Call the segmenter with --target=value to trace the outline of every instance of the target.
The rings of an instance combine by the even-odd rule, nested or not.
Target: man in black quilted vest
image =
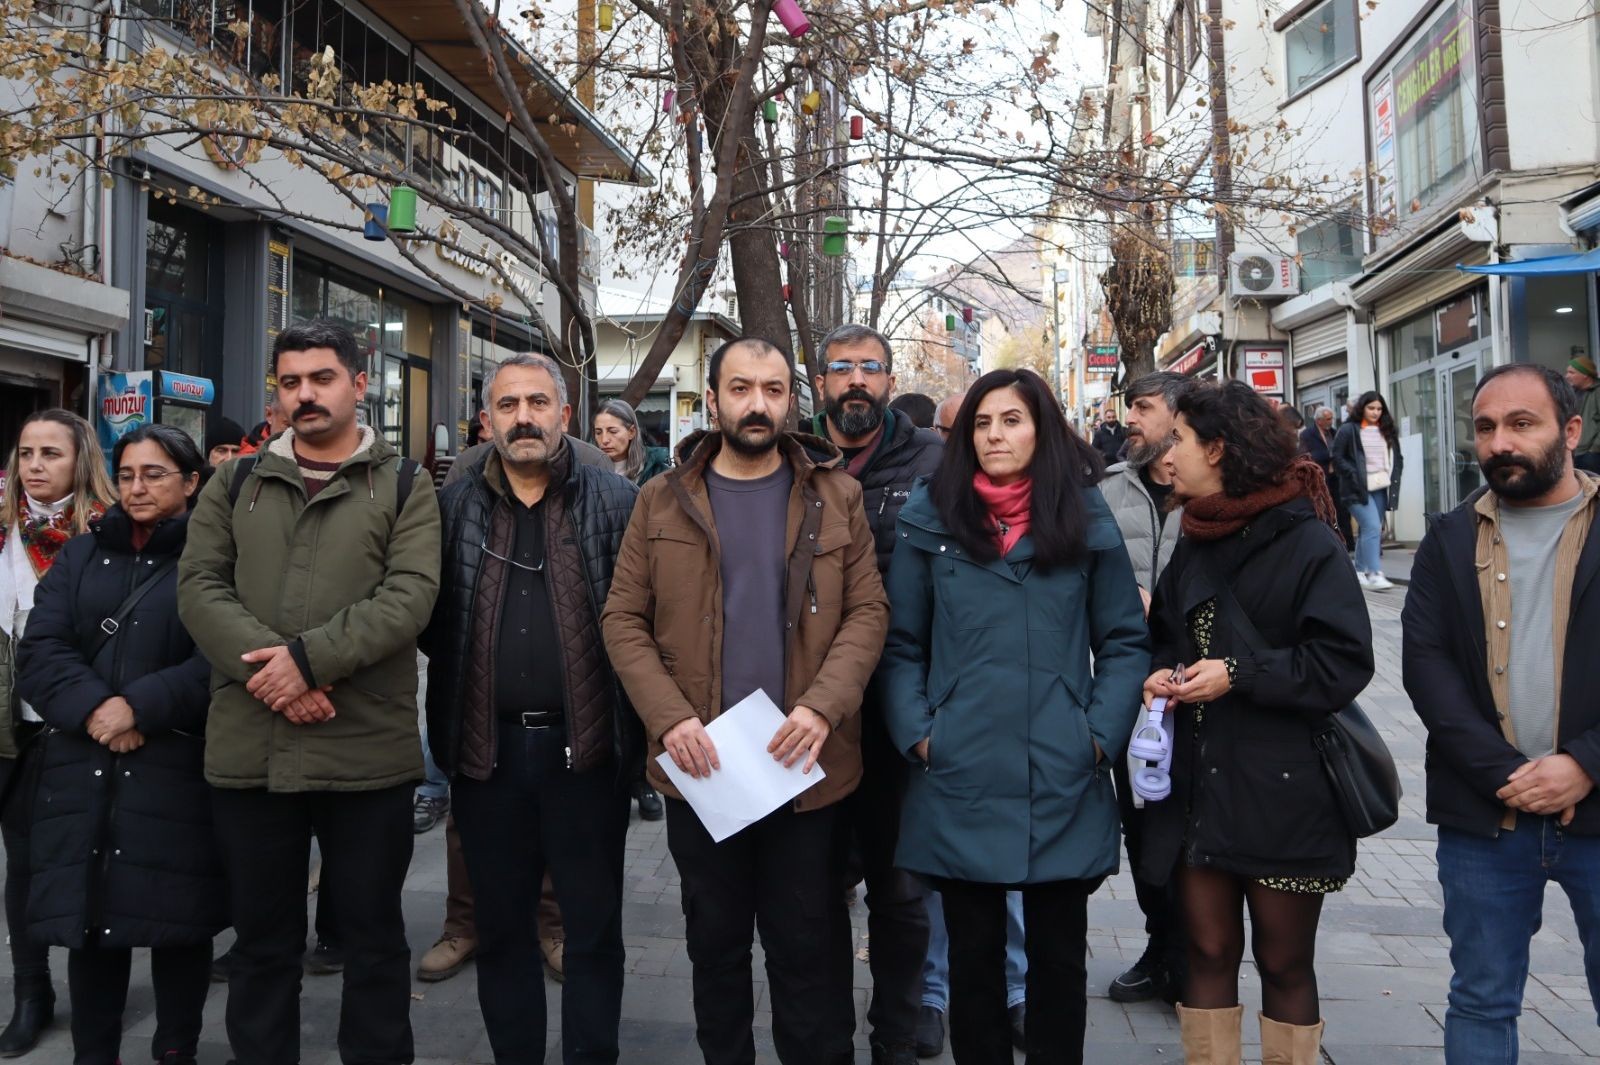
[[[642,748],[637,722],[614,677],[600,637],[599,616],[638,490],[619,474],[577,462],[563,435],[570,413],[560,367],[542,354],[508,357],[485,380],[482,421],[493,437],[494,451],[441,494],[443,556],[440,595],[421,647],[429,657],[427,736],[436,763],[452,779],[454,815],[475,900],[479,999],[493,1054],[499,1062],[543,1061],[546,1043],[545,997],[536,916],[542,878],[548,868],[566,927],[562,1038],[565,1062],[617,1062],[624,965],[621,912],[629,789]]]

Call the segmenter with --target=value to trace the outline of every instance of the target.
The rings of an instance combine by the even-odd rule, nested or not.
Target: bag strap
[[[403,511],[415,478],[421,467],[415,460],[401,459],[398,472],[396,506],[396,520]]]
[[[101,621],[92,646],[88,649],[87,660],[92,663],[110,640],[117,634],[133,610],[146,594],[166,576],[177,568],[178,556],[170,556],[153,569],[147,577],[129,593],[113,615]]]
[[[257,460],[257,455],[253,454],[240,457],[236,462],[233,476],[228,491],[229,500],[231,505],[236,505],[241,494],[243,486],[249,477],[254,471]]]
[[[413,460],[402,459],[399,466],[397,485],[396,512],[397,517],[404,509],[416,476],[421,465]],[[236,504],[242,492],[243,486],[254,471],[257,459],[257,455],[246,455],[237,460],[228,493],[230,504]]]

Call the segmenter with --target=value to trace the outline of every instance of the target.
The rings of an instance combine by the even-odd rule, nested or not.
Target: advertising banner
[[[154,413],[154,371],[133,371],[116,373],[102,373],[99,377],[97,431],[100,445],[109,467],[114,446],[120,438],[138,427],[151,423]]]

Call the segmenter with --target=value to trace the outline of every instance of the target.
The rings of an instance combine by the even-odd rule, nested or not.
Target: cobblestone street
[[[1356,877],[1345,891],[1329,899],[1322,926],[1318,969],[1327,1020],[1326,1057],[1339,1065],[1400,1065],[1441,1061],[1443,1005],[1448,981],[1447,942],[1442,933],[1432,830],[1422,821],[1422,732],[1400,688],[1399,613],[1403,590],[1369,594],[1377,645],[1378,675],[1363,700],[1391,743],[1407,790],[1403,819],[1382,837],[1363,844]],[[667,1065],[698,1062],[692,1017],[690,975],[673,865],[662,825],[634,822],[628,841],[628,894],[624,919],[629,972],[624,1009],[622,1061]],[[1181,1061],[1176,1019],[1163,1005],[1118,1006],[1104,996],[1109,981],[1143,950],[1142,922],[1126,870],[1099,891],[1090,904],[1090,990],[1087,1062],[1109,1065]],[[1557,888],[1547,895],[1544,926],[1533,945],[1533,967],[1521,1029],[1525,1064],[1600,1057],[1600,1032],[1582,974],[1581,955],[1569,906]],[[443,984],[414,984],[413,1016],[418,1062],[491,1062],[476,1003],[475,971],[471,969]],[[437,935],[446,891],[442,830],[420,837],[404,900],[414,956],[420,957]],[[304,1062],[334,1062],[339,978],[307,976],[303,1017]],[[142,1061],[154,1023],[147,962],[136,956],[123,1059]],[[223,1030],[223,988],[213,988],[199,1060],[219,1065],[230,1057]],[[71,1062],[71,1046],[60,1020],[28,1060],[49,1065]],[[868,989],[863,903],[856,903],[858,1013],[864,1014]],[[758,984],[757,1040],[762,1062],[773,1062],[764,984]],[[66,1012],[65,956],[57,951],[54,962],[61,1019]],[[548,983],[552,1047],[558,1042],[559,986]],[[1247,1019],[1257,1002],[1253,970],[1246,966]],[[1246,1019],[1247,1059],[1255,1050],[1255,1023]],[[869,1060],[864,1036],[858,1035],[858,1062]]]

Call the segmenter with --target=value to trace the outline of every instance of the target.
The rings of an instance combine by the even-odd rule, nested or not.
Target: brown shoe
[[[456,975],[475,954],[476,940],[453,935],[443,935],[421,959],[416,974],[418,979],[427,982],[440,982]]]
[[[556,937],[540,938],[540,947],[546,969],[551,978],[558,982],[564,982],[564,938]]]

